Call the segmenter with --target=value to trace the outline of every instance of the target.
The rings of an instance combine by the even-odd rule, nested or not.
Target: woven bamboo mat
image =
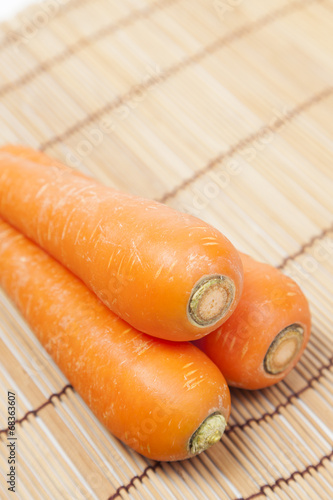
[[[313,331],[310,344],[297,368],[285,380],[272,388],[254,392],[232,390],[233,409],[228,430],[220,443],[198,457],[179,463],[153,463],[131,451],[103,428],[36,341],[32,333],[4,295],[0,294],[0,412],[1,418],[0,471],[7,471],[6,425],[7,419],[7,389],[17,393],[18,487],[17,498],[24,499],[265,499],[333,499],[333,393],[332,312],[333,284],[333,1],[239,0],[50,0],[31,8],[0,28],[0,94],[1,142],[27,143],[117,188],[159,200],[204,219],[223,231],[241,250],[281,268],[299,282],[310,300],[313,316]],[[1,473],[0,497],[14,499]]]

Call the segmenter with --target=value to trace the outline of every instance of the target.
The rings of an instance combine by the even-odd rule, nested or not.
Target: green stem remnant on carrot
[[[233,315],[219,328],[195,343],[199,347],[214,361],[221,370],[226,378],[229,385],[247,389],[260,389],[276,383],[285,377],[296,364],[302,355],[310,336],[311,322],[309,306],[306,298],[297,284],[290,278],[277,269],[267,264],[261,263],[244,254],[240,254],[242,259],[244,271],[244,286],[241,299]]]
[[[78,279],[38,247],[6,223],[0,219],[0,284],[22,313],[39,340],[77,391],[100,420],[112,433],[140,453],[154,460],[181,460],[201,452],[220,438],[230,413],[230,393],[224,378],[220,371],[209,358],[191,343],[166,341],[146,335],[134,329],[114,314]]]
[[[207,449],[214,444],[218,442],[221,438],[225,430],[227,423],[224,417],[219,413],[214,413],[205,419],[204,421],[195,432],[191,438],[189,444],[189,449],[191,454],[195,455]]]
[[[232,244],[216,229],[193,216],[185,214],[159,203],[118,192],[52,160],[43,154],[27,148],[16,146],[7,146],[0,149],[0,216],[40,246],[82,280],[114,313],[139,330],[164,339],[180,341],[197,339],[207,334],[222,324],[233,312],[240,298],[243,279],[241,259]]]

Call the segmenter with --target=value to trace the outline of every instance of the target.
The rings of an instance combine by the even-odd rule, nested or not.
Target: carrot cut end
[[[203,278],[197,282],[192,291],[188,305],[188,315],[192,323],[200,327],[206,327],[215,324],[227,314],[234,299],[235,295],[235,286],[233,280],[226,276],[220,275],[211,275]]]
[[[273,340],[268,349],[264,359],[264,368],[267,374],[276,375],[281,373],[288,368],[298,354],[302,346],[304,338],[304,330],[302,326],[295,323],[283,329]]]
[[[225,430],[227,424],[226,420],[222,414],[215,412],[209,416],[205,419],[194,433],[190,439],[189,444],[189,450],[192,455],[196,455],[204,451],[214,444],[218,442],[221,438]]]

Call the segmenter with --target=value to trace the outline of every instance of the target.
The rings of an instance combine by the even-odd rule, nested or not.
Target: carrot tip
[[[304,330],[302,326],[298,324],[292,324],[281,331],[273,340],[268,349],[264,359],[264,369],[269,374],[275,375],[284,371],[293,361],[299,352],[302,346],[304,337]]]
[[[223,434],[227,424],[226,420],[222,414],[218,413],[213,413],[205,419],[194,433],[191,438],[189,444],[189,450],[191,454],[195,455],[200,453],[219,441]]]
[[[197,282],[192,291],[188,306],[188,315],[191,322],[198,326],[204,327],[215,324],[226,315],[232,303],[235,296],[235,287],[234,283],[229,277],[221,275],[211,275],[203,278]]]

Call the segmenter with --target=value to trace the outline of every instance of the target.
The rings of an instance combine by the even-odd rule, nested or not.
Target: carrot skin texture
[[[21,312],[43,346],[53,358],[73,386],[104,425],[116,436],[146,457],[157,460],[181,460],[189,457],[188,443],[192,434],[206,417],[215,412],[220,412],[227,421],[230,413],[230,394],[224,378],[216,366],[198,349],[190,343],[176,343],[154,338],[137,331],[115,315],[78,279],[37,246],[0,219],[0,284]]]
[[[197,339],[214,330],[232,314],[240,298],[243,280],[241,259],[232,244],[219,231],[197,218],[153,201],[118,192],[66,167],[31,149],[18,146],[8,146],[0,149],[0,216],[40,246],[81,279],[113,312],[139,330],[152,335],[169,340],[181,341]],[[235,297],[227,314],[215,324],[207,326],[198,326],[189,320],[187,308],[193,287],[203,277],[218,274],[225,275],[233,281],[235,286]]]
[[[264,263],[257,262],[248,255],[240,253],[242,259],[244,271],[244,285],[241,299],[233,315],[219,328],[205,337],[194,343],[213,360],[223,373],[229,386],[247,389],[260,389],[274,384],[283,379],[298,362],[308,342],[311,330],[311,317],[308,302],[298,285],[290,278],[274,267]],[[268,374],[264,369],[264,361],[265,355],[275,337],[288,326],[295,323],[301,325],[304,330],[303,341],[300,351],[286,370],[278,374]]]

